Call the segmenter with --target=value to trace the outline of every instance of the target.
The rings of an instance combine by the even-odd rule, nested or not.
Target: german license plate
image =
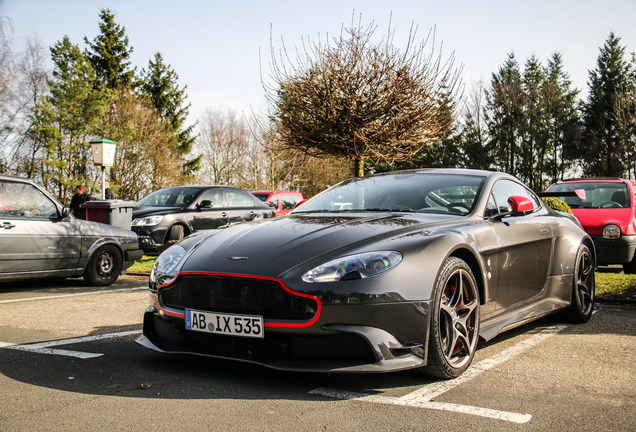
[[[194,310],[185,310],[185,321],[186,329],[190,330],[216,334],[245,337],[264,338],[264,329],[262,316],[232,314],[224,314],[198,311]]]

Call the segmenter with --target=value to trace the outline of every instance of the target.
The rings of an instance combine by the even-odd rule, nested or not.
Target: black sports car
[[[195,234],[166,250],[157,260],[150,276],[151,306],[145,311],[141,345],[160,352],[189,353],[252,362],[278,369],[339,372],[381,372],[417,368],[435,377],[454,378],[463,373],[473,359],[479,337],[488,340],[503,331],[560,310],[567,319],[583,323],[591,317],[594,301],[594,245],[572,215],[552,210],[513,176],[496,172],[449,169],[430,169],[386,173],[347,180],[317,195],[286,216]]]

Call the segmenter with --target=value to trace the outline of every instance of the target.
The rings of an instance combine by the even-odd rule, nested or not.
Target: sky
[[[565,69],[574,86],[586,95],[589,71],[595,68],[599,50],[612,31],[617,35],[628,53],[636,51],[636,0],[542,0],[468,1],[460,0],[376,1],[324,0],[318,1],[176,0],[0,0],[0,16],[11,18],[18,49],[20,41],[37,35],[44,47],[51,47],[66,35],[84,50],[84,37],[91,41],[99,34],[99,11],[107,7],[116,14],[115,21],[124,27],[133,50],[130,62],[139,69],[146,68],[157,51],[179,76],[179,86],[186,85],[191,117],[196,120],[208,109],[231,109],[248,113],[261,111],[266,105],[266,93],[262,85],[270,84],[271,47],[278,51],[285,46],[293,62],[296,48],[302,49],[303,40],[322,41],[338,36],[343,25],[376,23],[378,36],[385,35],[389,25],[394,32],[394,45],[403,51],[412,25],[417,27],[416,40],[421,43],[434,28],[435,42],[428,42],[428,47],[440,49],[444,58],[454,56],[456,67],[462,67],[461,79],[468,91],[479,79],[487,83],[512,51],[521,65],[534,54],[544,65],[556,50],[561,53]]]

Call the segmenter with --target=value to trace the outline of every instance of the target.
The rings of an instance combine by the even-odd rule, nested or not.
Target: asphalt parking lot
[[[141,330],[141,316],[147,305],[146,278],[129,276],[106,288],[85,287],[81,279],[0,285],[0,430],[188,430],[321,431],[380,430],[403,431],[513,430],[534,431],[633,431],[636,417],[636,309],[631,305],[600,304],[589,324],[569,325],[550,317],[503,334],[488,343],[481,344],[469,372],[453,381],[436,381],[409,371],[379,375],[341,374],[305,374],[276,371],[248,364],[179,355],[162,355],[144,349],[133,342]]]

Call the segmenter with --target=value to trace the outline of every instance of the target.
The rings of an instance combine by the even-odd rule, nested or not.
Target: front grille
[[[288,292],[277,282],[268,280],[240,277],[212,275],[182,275],[171,285],[160,289],[159,296],[161,303],[168,307],[176,309],[191,309],[214,312],[261,315],[265,319],[296,320],[306,321],[311,319],[315,316],[317,309],[317,303],[313,299],[296,296]]]

